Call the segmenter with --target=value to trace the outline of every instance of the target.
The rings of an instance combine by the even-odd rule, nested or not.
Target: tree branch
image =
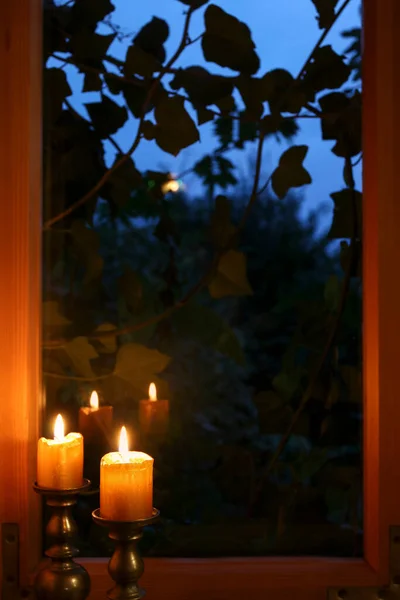
[[[184,25],[182,37],[177,49],[170,59],[162,69],[157,77],[153,82],[150,88],[142,108],[141,115],[136,135],[129,150],[118,159],[113,165],[100,179],[94,187],[90,190],[81,198],[61,213],[56,216],[51,218],[44,223],[44,230],[48,229],[83,205],[101,190],[103,186],[110,178],[130,157],[139,145],[141,138],[143,122],[145,118],[146,112],[150,104],[162,78],[169,70],[186,47],[191,17],[194,9],[190,7],[187,12]]]

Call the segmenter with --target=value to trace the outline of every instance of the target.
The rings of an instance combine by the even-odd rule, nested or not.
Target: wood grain
[[[0,472],[0,522],[19,523],[21,544],[20,565],[22,583],[26,582],[28,573],[37,562],[40,548],[39,538],[40,524],[37,499],[31,488],[35,473],[36,444],[38,435],[40,363],[40,262],[41,141],[41,0],[14,0],[0,3],[0,197],[1,207],[0,230]]]

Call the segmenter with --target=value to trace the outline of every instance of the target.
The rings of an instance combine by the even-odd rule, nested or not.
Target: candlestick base
[[[77,532],[77,526],[72,516],[72,506],[76,503],[78,495],[89,488],[91,482],[85,478],[81,487],[71,489],[61,490],[46,488],[33,484],[34,491],[44,497],[51,510],[51,515],[46,527],[46,535],[51,541],[50,547],[45,551],[45,555],[51,559],[51,563],[39,571],[34,582],[35,597],[39,600],[85,600],[90,592],[90,580],[88,572],[73,560],[80,552],[73,546],[73,540]]]
[[[144,571],[144,564],[137,547],[137,543],[143,535],[143,528],[152,524],[159,518],[159,510],[153,508],[153,513],[151,517],[130,522],[109,520],[101,517],[99,508],[92,512],[92,516],[95,523],[108,529],[110,539],[114,540],[117,545],[108,565],[108,570],[111,577],[116,584],[112,589],[108,590],[107,597],[110,600],[140,600],[145,594],[145,590],[139,587],[139,580]]]

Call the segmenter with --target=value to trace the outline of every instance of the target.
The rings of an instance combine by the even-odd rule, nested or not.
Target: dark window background
[[[97,491],[100,456],[117,448],[119,426],[126,424],[132,448],[150,453],[155,458],[154,503],[162,512],[160,526],[146,531],[142,546],[146,554],[164,556],[300,555],[357,556],[362,555],[362,497],[361,282],[359,277],[361,200],[360,81],[360,14],[358,1],[350,2],[306,70],[301,88],[293,83],[315,42],[345,1],[323,6],[316,0],[286,0],[277,7],[254,0],[238,8],[221,1],[214,4],[248,24],[252,32],[242,32],[245,47],[210,39],[212,62],[204,61],[199,37],[223,16],[207,2],[194,13],[189,32],[191,43],[165,75],[148,102],[149,89],[178,46],[188,2],[154,1],[140,5],[108,0],[75,0],[61,4],[50,2],[45,5],[44,208],[43,306],[44,324],[43,366],[49,427],[58,411],[65,416],[70,431],[77,431],[79,407],[88,406],[91,392],[97,390],[101,405],[113,405],[114,420],[96,440],[86,442],[85,475],[93,481],[94,490],[81,498],[76,510],[82,555],[103,556],[111,553],[106,533],[92,524],[90,512],[100,504]],[[149,383],[156,382],[158,398],[169,402],[169,425],[149,432],[139,418],[140,401],[147,398]],[[257,160],[257,143],[261,106],[264,111],[264,149],[257,190],[261,189],[278,166],[280,156],[293,146],[263,192],[252,196]],[[144,105],[142,138],[130,160],[108,173],[134,141]],[[178,70],[197,65],[222,77],[210,83],[203,71]],[[257,47],[240,64],[250,34]],[[262,95],[248,73],[257,78],[268,74]],[[256,50],[262,64],[257,74],[251,65]],[[219,27],[228,37],[236,25],[228,19],[226,28]],[[220,65],[240,60],[237,71]],[[211,23],[203,25],[206,9]]]

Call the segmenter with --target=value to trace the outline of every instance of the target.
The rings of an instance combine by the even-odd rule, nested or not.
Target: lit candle
[[[37,469],[37,484],[43,487],[55,489],[65,489],[76,488],[82,486],[83,478],[83,438],[81,434],[72,432],[64,437],[64,423],[61,415],[58,415],[55,423],[54,432],[54,439],[40,438],[38,442]]]
[[[113,406],[99,406],[99,400],[97,392],[93,391],[90,398],[90,407],[81,407],[79,410],[79,423],[78,427],[86,442],[91,443],[106,439],[107,440],[112,430],[113,414]]]
[[[103,518],[118,521],[132,521],[142,518],[146,518],[152,516],[153,488],[153,467],[154,459],[148,455],[142,452],[129,451],[126,429],[122,426],[119,443],[119,451],[109,453],[102,457],[100,465],[100,513]]]
[[[146,435],[151,435],[164,436],[168,428],[169,416],[169,400],[158,400],[156,387],[154,383],[151,383],[149,387],[149,399],[141,400],[139,407],[139,422],[142,433]]]

